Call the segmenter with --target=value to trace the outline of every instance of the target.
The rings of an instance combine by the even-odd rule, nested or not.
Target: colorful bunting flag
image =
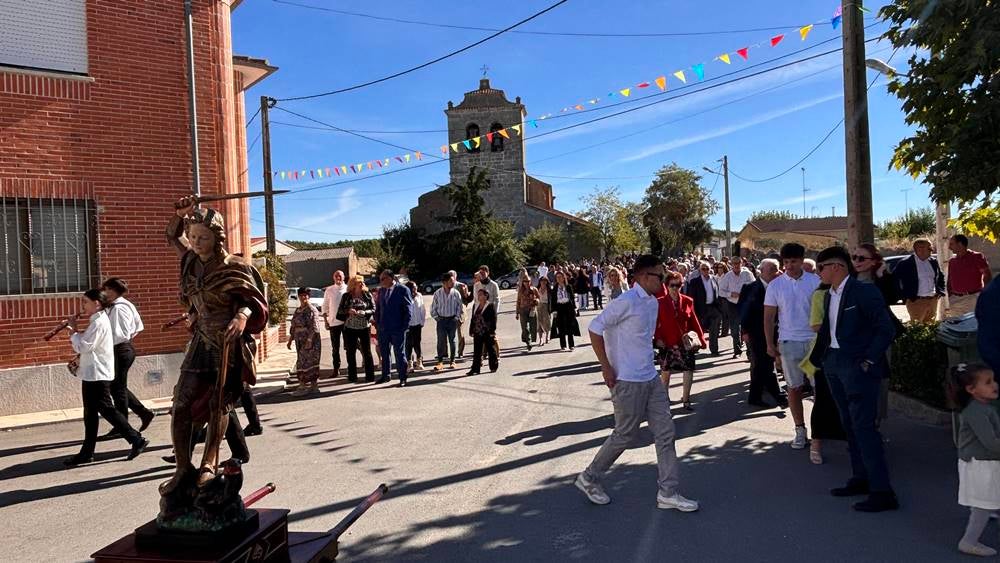
[[[325,168],[325,172],[327,177],[329,177],[331,175],[330,172],[330,168],[326,167],[328,168]]]
[[[360,163],[356,165],[357,171],[359,171],[363,170],[364,166],[364,163]]]
[[[583,110],[585,106],[577,104],[579,105],[574,106],[575,109],[579,110]]]
[[[637,85],[638,88],[646,88],[650,86],[650,83],[646,82],[642,82]]]
[[[462,143],[466,148],[466,149],[471,151],[472,148],[470,140],[466,140],[462,141]]]
[[[501,129],[496,132],[506,139],[510,139],[509,135],[506,131],[505,129]]]
[[[717,58],[721,61],[728,65],[728,64],[732,64],[731,63],[730,55],[727,53],[726,53],[719,55]]]
[[[390,158],[386,158],[384,162],[386,167],[388,167],[389,166],[391,161]]]
[[[332,169],[335,171],[335,172],[337,176],[339,176],[341,175],[340,168],[336,167]]]
[[[810,24],[799,29],[799,32],[802,40],[804,41],[807,37],[811,30],[812,30],[813,26],[814,25]]]
[[[738,55],[742,57],[744,60],[748,60],[748,55],[749,47],[746,47],[739,49],[736,51]]]
[[[346,173],[347,175],[347,166],[343,166],[342,164],[341,169],[345,175]]]
[[[656,77],[655,82],[660,89],[662,91],[666,89],[666,78],[665,76],[661,76],[657,78]]]
[[[698,64],[694,65],[693,64],[692,69],[695,73],[698,76],[699,80],[704,80],[704,66],[703,62]]]
[[[442,144],[441,149],[442,154],[447,155],[448,149],[447,145],[443,145]]]
[[[383,167],[383,163],[382,160],[377,160],[376,163],[377,163],[379,168],[381,168]]]
[[[410,160],[411,156],[410,154],[406,154],[405,156],[404,154],[404,159],[407,164]]]
[[[475,146],[475,148],[480,148],[481,144],[480,137],[478,137],[471,139],[473,142]],[[407,155],[407,161],[409,157],[409,155]]]
[[[415,151],[415,153],[414,153],[417,160],[422,160],[422,153],[419,151]]]
[[[492,143],[493,132],[490,132],[485,135],[488,143]]]
[[[530,122],[534,128],[538,128],[538,126],[536,120],[530,120]]]
[[[784,36],[784,34],[780,34],[773,37],[772,37],[770,41],[771,47],[775,47],[776,46],[783,40]]]
[[[283,171],[279,173],[282,180],[286,179],[285,178],[285,172]]]
[[[838,16],[834,16],[831,20],[831,24],[833,29],[836,30],[840,24],[842,20],[842,16],[840,15],[836,15]]]
[[[511,126],[511,129],[515,131],[517,134],[521,134],[521,126],[522,125],[519,124]]]
[[[681,82],[686,84],[686,78],[683,71],[679,70],[672,74],[678,78]]]
[[[454,152],[458,153],[458,143],[452,143],[451,146]]]
[[[350,167],[352,171],[352,172],[357,173],[357,169],[356,169],[355,165],[351,165]]]
[[[627,97],[630,95],[631,88],[626,88],[619,91],[622,96]]]
[[[403,161],[401,157],[397,156],[396,155],[395,159],[401,163],[403,163]],[[457,148],[456,151],[457,153]]]
[[[367,166],[368,170],[372,170],[373,168],[372,162],[370,160],[367,164]]]

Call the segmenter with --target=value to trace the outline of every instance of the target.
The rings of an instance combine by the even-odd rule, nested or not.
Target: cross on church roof
[[[483,73],[483,77],[486,77],[488,73],[489,69],[490,70],[488,66],[484,64],[479,70],[481,70]]]

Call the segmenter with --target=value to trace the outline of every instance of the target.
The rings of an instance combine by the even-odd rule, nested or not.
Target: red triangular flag
[[[773,37],[772,37],[770,41],[771,47],[775,47],[776,46],[783,40],[784,36],[784,34],[780,34]]]
[[[644,82],[637,84],[637,87],[640,88],[646,88],[650,86],[650,83],[646,82]]]
[[[379,168],[383,167],[383,164],[381,160],[378,160],[376,161],[379,167]]]
[[[296,181],[297,179],[298,181],[299,173],[297,170],[294,174]]]
[[[339,177],[341,174],[340,168],[339,167],[335,167],[334,170]]]
[[[485,135],[488,142],[492,143],[493,132],[490,132]]]
[[[748,60],[748,54],[749,48],[746,47],[739,49],[736,51],[738,55],[742,57],[744,60]]]
[[[403,163],[404,162],[402,158],[399,156],[394,157],[401,163]]]

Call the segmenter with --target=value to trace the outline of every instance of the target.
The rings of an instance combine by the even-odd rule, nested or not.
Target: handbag
[[[683,346],[686,351],[696,351],[701,349],[701,344],[700,339],[696,331],[689,331],[681,335],[681,341]]]

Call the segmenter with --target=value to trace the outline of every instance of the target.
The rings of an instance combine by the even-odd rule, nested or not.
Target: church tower
[[[527,178],[525,172],[525,151],[522,136],[508,129],[506,137],[497,132],[523,123],[526,112],[519,96],[512,102],[508,101],[503,91],[492,88],[488,78],[482,78],[478,90],[466,93],[461,103],[456,106],[450,100],[445,111],[447,116],[449,144],[458,143],[458,152],[450,151],[450,179],[452,183],[464,184],[471,168],[486,169],[492,188],[483,194],[486,206],[499,219],[522,223],[524,205],[527,200]],[[477,148],[474,143],[467,149],[461,142],[465,140],[483,136],[492,132],[492,139],[488,141],[484,136]]]

